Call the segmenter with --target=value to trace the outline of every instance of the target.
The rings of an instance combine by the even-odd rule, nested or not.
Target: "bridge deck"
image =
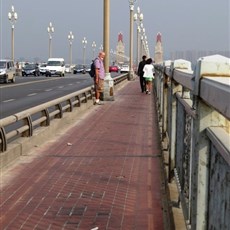
[[[23,157],[1,177],[1,198],[0,202],[1,208],[1,229],[29,229],[79,229],[83,230],[96,229],[117,229],[131,230],[164,229],[164,214],[162,190],[162,163],[160,143],[154,96],[141,93],[138,79],[128,83],[116,93],[115,100],[100,106],[94,106],[84,117],[65,132],[58,134],[58,138],[48,141],[44,146],[38,146],[34,152],[28,156]]]

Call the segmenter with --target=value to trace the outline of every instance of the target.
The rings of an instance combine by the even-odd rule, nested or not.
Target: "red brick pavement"
[[[101,106],[94,106],[89,114],[62,135],[40,147],[32,154],[23,158],[2,177],[0,206],[1,210],[1,229],[18,230],[71,229],[88,230],[93,229],[106,230],[139,230],[164,229],[163,218],[161,188],[161,164],[159,139],[157,131],[157,120],[155,112],[153,95],[140,94],[139,81],[135,80],[127,83],[125,87],[118,91],[113,102],[106,102]]]

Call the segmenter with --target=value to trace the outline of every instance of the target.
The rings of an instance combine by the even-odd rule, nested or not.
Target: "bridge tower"
[[[163,63],[163,53],[162,40],[162,36],[160,32],[157,33],[156,42],[154,56],[155,63]]]
[[[123,34],[120,32],[118,35],[118,42],[116,48],[116,61],[119,65],[119,63],[124,63],[124,59],[125,57],[124,52],[125,54],[125,48],[123,40]]]

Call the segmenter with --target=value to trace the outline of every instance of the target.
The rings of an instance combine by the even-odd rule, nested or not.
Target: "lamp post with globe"
[[[16,12],[15,11],[14,6],[11,7],[11,12],[8,13],[8,19],[10,20],[11,26],[12,35],[11,36],[11,57],[14,62],[14,23],[15,25],[17,18],[18,20],[18,16]]]
[[[140,60],[140,39],[141,25],[143,26],[142,22],[143,20],[143,15],[144,14],[140,13],[140,9],[141,8],[137,7],[137,13],[134,14],[134,21],[136,21],[137,27],[137,46],[136,61],[136,65],[138,65],[138,63]]]
[[[92,44],[93,54],[93,60],[95,57],[95,52],[96,44],[94,40]]]
[[[129,61],[129,80],[132,80],[134,78],[133,67],[133,19],[134,3],[137,1],[135,0],[129,0],[130,12],[130,34],[129,55],[130,56]]]
[[[82,41],[83,47],[83,64],[85,67],[85,54],[87,42],[86,38],[84,37]]]
[[[103,45],[101,44],[99,48],[100,51],[103,51]]]
[[[49,37],[49,58],[51,58],[52,54],[52,33],[54,33],[54,28],[51,22],[50,22],[47,28],[47,30]]]
[[[69,54],[70,56],[69,55],[70,69],[72,66],[72,43],[74,39],[74,36],[71,30],[68,35],[69,45],[70,45],[69,50]]]

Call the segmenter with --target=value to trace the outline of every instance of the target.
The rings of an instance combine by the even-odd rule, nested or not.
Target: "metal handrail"
[[[181,59],[155,66],[156,73],[155,80],[159,122],[160,126],[162,146],[167,165],[167,177],[169,183],[176,183],[178,189],[179,197],[177,206],[182,208],[187,229],[204,229],[217,228],[220,226],[229,226],[230,221],[224,217],[229,215],[229,211],[228,197],[230,184],[228,178],[230,167],[230,148],[229,144],[230,130],[230,59],[219,55],[204,57],[198,60],[194,71],[191,70],[191,63]],[[221,191],[221,197],[217,198]],[[223,204],[228,205],[223,208]]]
[[[72,111],[72,107],[80,105],[82,103],[87,103],[88,100],[92,99],[95,94],[92,86],[90,86],[81,90],[45,103],[17,113],[8,117],[4,118],[0,120],[0,130],[1,128],[0,137],[0,151],[3,152],[7,150],[7,146],[11,142],[9,141],[18,137],[28,137],[33,136],[34,129],[35,129],[41,126],[49,126],[52,119],[62,118],[64,112],[68,112]],[[16,124],[20,127],[14,129],[7,132],[6,129],[10,126]]]
[[[81,107],[82,103],[86,103],[93,99],[94,95],[95,97],[94,87],[93,85],[78,91],[56,99],[17,113],[6,118],[0,119],[0,152],[5,152],[7,149],[9,143],[19,137],[29,137],[33,136],[34,130],[39,127],[46,126],[50,126],[52,120],[56,119],[60,119],[63,117],[63,113],[68,112],[72,112],[74,107]],[[114,85],[117,85],[123,81],[128,80],[128,74],[126,73],[113,78]],[[18,126],[15,128],[11,126]]]

